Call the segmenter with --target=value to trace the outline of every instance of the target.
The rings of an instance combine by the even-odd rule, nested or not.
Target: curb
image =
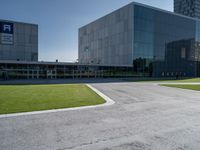
[[[24,116],[33,115],[42,114],[51,113],[62,112],[66,111],[81,110],[85,109],[96,108],[108,106],[113,105],[115,102],[107,96],[102,93],[98,90],[92,86],[88,84],[85,85],[87,86],[101,97],[106,101],[106,103],[97,105],[86,106],[78,107],[69,108],[59,109],[44,110],[40,111],[25,112],[19,113],[8,114],[4,114],[0,115],[0,119],[3,118],[8,118],[13,117]]]

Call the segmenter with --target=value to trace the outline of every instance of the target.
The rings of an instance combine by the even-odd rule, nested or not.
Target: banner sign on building
[[[13,31],[14,33],[13,28],[13,23],[4,22],[0,22],[0,43],[3,44],[13,44],[14,39],[13,36]]]

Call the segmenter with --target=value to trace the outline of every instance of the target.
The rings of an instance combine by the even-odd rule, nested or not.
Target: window
[[[186,57],[186,48],[182,48],[181,51],[181,58],[185,59]]]

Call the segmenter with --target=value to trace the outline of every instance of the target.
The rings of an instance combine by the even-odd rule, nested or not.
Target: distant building
[[[38,61],[38,26],[33,24],[23,23],[11,21],[0,20],[0,60],[4,60],[21,61]]]
[[[197,18],[200,19],[200,0],[174,0],[174,12],[180,14],[185,15],[191,17]]]

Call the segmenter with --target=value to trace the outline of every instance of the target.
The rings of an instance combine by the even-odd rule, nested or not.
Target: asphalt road
[[[44,150],[48,149],[53,150],[57,149],[62,150],[68,149],[77,150],[195,150],[200,149],[200,92],[196,91],[187,90],[158,86],[152,83],[103,83],[101,84],[93,84],[93,86],[111,98],[116,102],[114,105],[105,107],[63,112],[27,116],[23,116],[8,118],[4,118],[0,119],[0,149],[3,150]]]

